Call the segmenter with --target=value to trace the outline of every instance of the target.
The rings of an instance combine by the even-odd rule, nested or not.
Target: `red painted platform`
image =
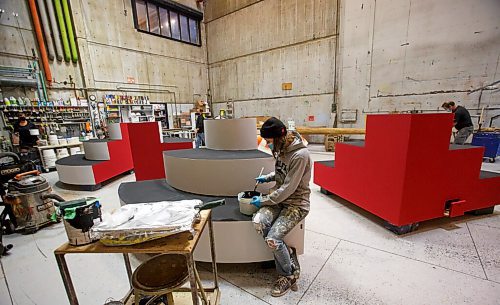
[[[143,123],[128,123],[128,132],[130,139],[130,143],[136,179],[138,181],[160,179],[165,178],[165,173],[162,152],[167,150],[188,149],[193,148],[192,140],[187,139],[183,141],[182,139],[166,139],[162,144],[162,136],[160,132],[159,122],[145,122]]]
[[[114,140],[107,143],[110,159],[111,160],[92,165],[95,179],[95,184],[98,184],[125,172],[132,170],[134,167],[130,146],[129,131],[128,133],[127,124],[120,123],[121,136],[122,136],[121,140]]]
[[[449,145],[453,122],[453,114],[392,114],[390,115],[368,115],[366,127],[366,141],[358,143],[337,143],[336,148],[336,159],[334,163],[314,162],[314,183],[326,190],[339,196],[397,226],[402,226],[444,216],[446,202],[452,202],[449,208],[449,217],[461,216],[466,212],[491,207],[500,203],[500,175],[480,172],[484,147]]]

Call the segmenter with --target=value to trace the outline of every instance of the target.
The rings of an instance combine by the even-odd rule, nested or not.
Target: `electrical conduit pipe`
[[[52,81],[52,77],[49,64],[46,50],[39,19],[37,10],[35,0],[28,0],[29,6],[33,21],[34,27],[35,32],[39,47],[40,51],[41,59],[45,76],[50,85]]]
[[[53,4],[51,0],[43,0],[45,3],[48,15],[50,22],[51,30],[52,28],[53,40],[55,45],[56,57],[58,61],[62,61],[63,59],[63,51],[61,43],[61,38],[58,26],[57,25],[57,18],[56,20]]]
[[[69,42],[71,50],[72,60],[75,64],[78,60],[78,51],[76,45],[73,29],[71,17],[69,9],[68,0],[62,0],[62,4],[65,21],[67,29],[68,37]]]
[[[45,38],[48,56],[49,60],[54,60],[54,54],[55,52],[53,44],[49,22],[43,0],[37,0],[38,9],[40,14],[41,24],[43,28],[43,31]]]
[[[62,8],[60,0],[54,0],[54,6],[57,18],[61,36],[64,52],[64,57],[66,62],[69,62],[71,59],[70,49],[64,19]]]

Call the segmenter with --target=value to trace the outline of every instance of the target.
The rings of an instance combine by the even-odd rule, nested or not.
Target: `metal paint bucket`
[[[98,200],[92,197],[64,202],[58,204],[61,213],[68,238],[69,244],[76,246],[88,244],[97,240],[98,239],[90,235],[90,229],[102,221],[101,214],[101,206]]]
[[[254,191],[245,191],[238,194],[238,199],[240,211],[243,214],[248,216],[252,216],[258,209],[257,207],[249,203],[251,202],[253,197],[256,196],[260,196],[261,194],[260,192]]]

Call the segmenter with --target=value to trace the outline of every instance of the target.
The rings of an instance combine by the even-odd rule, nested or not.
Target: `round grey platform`
[[[251,150],[257,148],[257,123],[256,118],[241,118],[237,119],[208,119],[204,120],[205,140],[207,148],[215,150]]]
[[[204,202],[204,203],[224,198],[227,201],[225,205],[213,209],[212,218],[215,221],[250,221],[251,217],[243,215],[239,211],[239,205],[236,197],[218,197],[198,195],[177,190],[167,184],[165,180],[161,179],[156,180],[152,180],[133,182],[129,182],[123,183],[119,186],[118,193],[120,200],[123,204],[129,204],[153,202],[166,201],[172,201],[198,199]]]
[[[257,150],[243,150],[239,151],[229,150],[193,149],[184,150],[166,151],[163,153],[164,159],[164,165],[167,183],[173,187],[180,190],[191,193],[213,196],[235,196],[242,191],[253,190],[255,183],[255,179],[263,168],[263,173],[268,173],[274,171],[274,158],[270,155]],[[257,190],[261,192],[267,192],[272,185],[268,183],[259,185]]]
[[[196,159],[224,160],[244,159],[263,158],[273,158],[269,155],[256,149],[252,150],[242,150],[238,151],[232,150],[218,150],[206,149],[202,148],[200,149],[187,149],[167,151],[164,152],[164,155],[170,157]]]
[[[85,155],[81,154],[77,154],[62,158],[56,161],[56,165],[75,166],[91,166],[100,163],[101,163],[106,161],[96,160],[89,160],[85,158]]]

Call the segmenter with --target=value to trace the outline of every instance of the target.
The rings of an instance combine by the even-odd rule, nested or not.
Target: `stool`
[[[139,302],[142,296],[155,296],[159,297],[165,295],[167,296],[168,305],[173,305],[174,303],[172,293],[175,289],[181,286],[187,281],[189,276],[186,258],[184,255],[176,254],[161,254],[150,259],[141,264],[134,272],[132,276],[132,285],[135,297],[135,305],[139,305]]]

